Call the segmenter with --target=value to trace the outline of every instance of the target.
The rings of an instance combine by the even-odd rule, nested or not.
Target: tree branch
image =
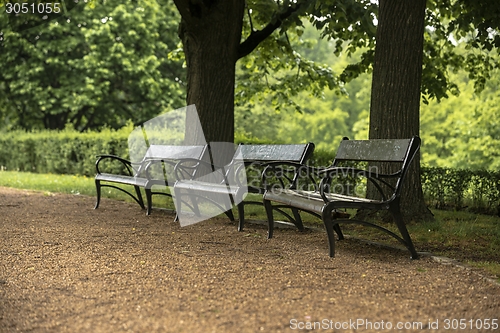
[[[300,8],[303,3],[299,2],[294,6],[289,6],[285,11],[281,12],[273,22],[271,22],[261,30],[256,31],[252,31],[248,38],[238,46],[238,58],[239,59],[249,54],[264,40],[269,36],[278,28],[282,25],[283,21],[290,17],[294,13]]]

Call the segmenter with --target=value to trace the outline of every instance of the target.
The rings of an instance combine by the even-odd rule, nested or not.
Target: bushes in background
[[[463,169],[456,169],[437,167],[421,167],[421,173],[423,190],[426,200],[431,207],[442,209],[450,209],[461,210],[466,209],[475,212],[500,215],[500,171],[477,170]]]
[[[0,167],[5,170],[13,170],[40,173],[73,174],[77,175],[94,176],[95,170],[96,154],[112,154],[124,157],[128,156],[127,138],[131,128],[125,128],[119,131],[105,130],[98,132],[88,132],[82,133],[69,129],[61,131],[46,131],[32,132],[14,131],[0,134]]]
[[[28,132],[14,131],[0,134],[0,168],[6,170],[14,170],[39,173],[72,174],[90,176],[94,176],[96,155],[103,154],[111,154],[128,158],[128,137],[133,128],[129,125],[117,131],[111,130],[104,130],[100,132],[88,132],[82,133],[69,129],[57,132],[53,131]],[[500,171],[457,169],[422,166],[422,184],[425,198],[431,207],[442,209],[466,209],[477,212],[492,214],[500,214]],[[310,161],[310,165],[327,166],[332,163],[333,156],[331,152],[316,149]],[[250,138],[237,134],[235,142],[258,143],[272,143],[267,141]],[[121,165],[109,165],[106,171],[113,172],[121,172]]]

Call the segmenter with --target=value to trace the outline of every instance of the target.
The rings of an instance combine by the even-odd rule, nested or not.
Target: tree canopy
[[[0,128],[62,128],[68,123],[81,130],[106,126],[117,128],[130,119],[139,123],[167,110],[184,105],[186,75],[182,65],[184,58],[177,33],[180,16],[172,2],[164,0],[123,2],[90,0],[79,4],[62,15],[31,29],[20,29],[23,22],[12,23],[13,16],[7,17],[4,10],[0,11]],[[371,1],[275,1],[247,0],[242,17],[241,45],[245,44],[246,50],[254,49],[236,63],[235,99],[237,112],[236,128],[250,134],[284,140],[316,141],[321,145],[325,137],[319,129],[322,122],[334,122],[345,135],[362,137],[366,127],[369,97],[369,76],[371,72],[378,6]],[[452,103],[463,103],[460,97],[443,100],[462,91],[470,93],[483,89],[491,95],[477,94],[473,101],[487,100],[491,102],[469,114],[495,113],[496,93],[488,87],[488,80],[495,81],[498,74],[499,10],[496,1],[445,0],[441,1],[427,1],[422,91],[424,99],[430,106],[422,111],[422,136],[437,132],[431,126],[428,109],[448,109]],[[266,132],[269,117],[283,119],[284,123]],[[437,161],[445,150],[435,150],[423,158],[427,161]],[[443,141],[442,136],[458,135],[444,131],[437,141],[427,140],[428,144]],[[296,131],[304,126],[315,131]],[[453,112],[459,114],[465,109],[456,107]],[[291,114],[290,110],[300,110],[301,114]],[[442,105],[435,104],[434,99],[443,101]],[[311,33],[311,26],[319,33]],[[254,126],[260,120],[263,126]]]
[[[126,1],[108,0],[79,5],[47,22],[30,28],[30,16],[10,16],[3,9],[0,19],[0,116],[3,128],[42,129],[61,129],[69,124],[80,130],[105,126],[116,128],[123,126],[129,120],[140,123],[170,109],[182,106],[185,89],[182,83],[185,76],[181,61],[169,58],[169,54],[177,49],[178,39],[176,35],[178,16],[170,1],[151,0]]]
[[[370,0],[352,0],[300,1],[296,2],[282,1],[261,1],[257,0],[248,3],[248,14],[245,18],[243,37],[251,35],[251,31],[265,28],[269,22],[274,22],[278,13],[285,12],[286,5],[300,7],[285,23],[257,47],[255,51],[245,58],[240,59],[241,67],[245,69],[247,83],[239,83],[236,95],[247,98],[256,94],[275,94],[273,107],[278,108],[293,102],[285,99],[307,88],[317,94],[327,87],[341,91],[344,85],[363,73],[370,73],[373,69],[373,61],[378,12],[378,5]],[[440,100],[459,93],[458,85],[452,80],[452,73],[463,68],[474,83],[476,92],[480,92],[494,69],[499,68],[499,64],[492,52],[497,55],[500,49],[500,9],[497,2],[493,0],[478,2],[467,0],[450,0],[440,1],[428,0],[425,18],[425,31],[422,86],[421,91],[425,103],[432,99]],[[307,41],[301,38],[308,21],[320,32],[321,38],[332,41],[331,50],[336,56],[358,54],[359,56],[344,68],[333,73],[329,67],[313,61],[309,51],[296,52]],[[467,47],[457,48],[458,42]],[[301,106],[297,105],[299,112]]]

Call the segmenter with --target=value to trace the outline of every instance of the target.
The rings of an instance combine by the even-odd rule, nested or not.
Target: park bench
[[[398,240],[409,250],[412,260],[418,257],[400,211],[400,201],[403,184],[410,164],[420,147],[420,138],[416,136],[410,139],[349,140],[345,138],[341,142],[331,167],[321,167],[317,168],[300,165],[295,165],[300,171],[296,172],[302,176],[298,181],[296,188],[288,188],[268,187],[263,196],[263,200],[268,219],[268,238],[273,238],[274,223],[272,211],[274,207],[291,207],[308,212],[322,219],[327,232],[330,258],[335,256],[335,238],[334,231],[338,234],[339,240],[343,238],[339,223],[356,223],[373,227],[388,234]],[[340,213],[339,209],[388,210],[392,216],[401,236],[375,223],[347,217]],[[372,183],[380,194],[380,199],[366,199],[360,189],[365,189],[368,182]],[[263,179],[277,176],[275,171],[276,165],[269,165],[263,173]],[[294,166],[288,162],[288,167]],[[362,183],[359,178],[364,179]]]
[[[153,192],[153,186],[167,186],[167,177],[172,176],[173,169],[180,160],[187,158],[203,159],[208,152],[206,145],[192,146],[151,145],[140,162],[135,163],[115,155],[99,155],[96,164],[96,172],[95,181],[97,196],[95,210],[99,207],[101,196],[101,189],[104,187],[114,188],[123,192],[130,196],[139,204],[142,209],[146,209],[141,194],[141,187],[145,191],[147,203],[147,215],[150,215],[152,208],[152,195],[161,195],[172,196],[167,192]],[[124,170],[123,174],[109,173],[101,172],[101,164],[106,162],[114,163],[120,163]],[[116,185],[132,185],[135,191],[135,195],[126,189]],[[191,169],[190,178],[195,175],[196,169]]]
[[[218,207],[220,212],[231,212],[232,207],[236,204],[238,211],[238,230],[243,231],[245,219],[245,205],[263,205],[262,201],[243,200],[247,193],[263,196],[265,189],[261,183],[263,170],[269,163],[278,161],[283,162],[291,162],[303,165],[312,154],[314,150],[314,143],[305,144],[263,144],[259,145],[249,144],[239,144],[229,164],[221,167],[210,165],[215,174],[208,182],[204,177],[197,179],[190,179],[181,173],[189,169],[183,166],[191,161],[187,158],[176,166],[175,171],[181,174],[177,175],[181,180],[175,181],[174,192],[178,205],[185,204],[188,200],[181,200],[181,198],[189,197],[191,202],[190,208],[193,213],[199,215],[198,202],[206,201]],[[293,175],[287,178],[279,178],[284,187],[285,183],[294,184],[297,175]],[[276,210],[293,222],[301,219],[293,218],[284,211],[278,208]],[[293,209],[293,215],[298,214],[298,210]],[[298,229],[303,230],[303,225],[297,225]],[[201,168],[196,163],[192,167]],[[207,164],[203,160],[197,163]],[[177,205],[177,212],[181,210]],[[209,146],[213,149],[213,143]],[[226,213],[229,217],[231,213]]]

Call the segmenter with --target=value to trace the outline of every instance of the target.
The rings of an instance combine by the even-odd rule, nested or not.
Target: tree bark
[[[234,100],[235,66],[238,56],[238,49],[242,33],[242,28],[245,0],[175,0],[176,5],[182,17],[179,33],[183,44],[187,68],[187,105],[194,104],[197,109],[206,142],[220,141],[229,142],[234,142]],[[193,144],[204,142],[199,131],[189,131],[190,120],[187,120],[186,143]]]
[[[373,69],[372,89],[369,136],[370,139],[394,138],[409,138],[415,135],[419,135],[419,118],[420,106],[423,50],[424,24],[426,0],[403,1],[397,0],[380,0],[375,54]],[[402,195],[401,209],[405,220],[428,220],[433,218],[432,214],[425,205],[420,178],[420,158],[418,154],[412,164],[406,179]],[[368,197],[376,197],[374,188],[368,187]],[[381,166],[382,171],[387,170],[389,166]]]

